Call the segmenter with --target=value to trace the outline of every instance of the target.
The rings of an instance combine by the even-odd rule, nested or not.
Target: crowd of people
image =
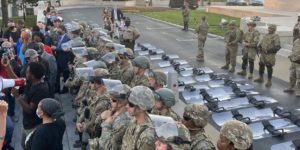
[[[69,23],[63,23],[63,19],[58,14],[56,9],[45,9],[45,21],[41,21],[30,29],[24,27],[24,20],[17,21],[17,27],[13,21],[8,23],[9,29],[5,32],[1,50],[1,58],[0,75],[4,78],[26,78],[26,86],[19,88],[15,87],[2,90],[4,94],[3,98],[8,102],[8,117],[6,117],[6,104],[0,103],[0,117],[9,118],[16,118],[13,113],[16,100],[23,110],[22,148],[32,150],[63,150],[62,138],[66,127],[64,120],[60,118],[63,114],[60,102],[54,97],[55,93],[62,94],[70,93],[74,95],[73,104],[76,113],[74,129],[78,135],[78,140],[74,143],[74,147],[85,149],[116,149],[133,150],[138,149],[147,150],[157,149],[161,150],[204,149],[214,150],[217,146],[220,150],[234,149],[243,150],[251,148],[252,142],[252,132],[246,124],[239,121],[229,121],[222,126],[218,142],[215,146],[206,134],[204,129],[208,122],[209,112],[205,105],[195,104],[190,104],[185,107],[183,116],[179,116],[171,107],[176,104],[176,99],[173,91],[164,87],[167,83],[167,76],[162,71],[151,69],[149,59],[144,56],[135,56],[134,51],[135,41],[140,35],[139,31],[131,23],[130,18],[124,17],[122,11],[116,8],[104,9],[103,13],[104,29],[96,25],[80,20],[74,20]],[[7,149],[11,148],[10,143],[11,137],[6,137],[10,132],[3,133],[3,126],[9,126],[8,122],[1,122],[0,137]],[[169,120],[169,123],[162,123],[157,120]],[[162,125],[167,127],[162,130]]]

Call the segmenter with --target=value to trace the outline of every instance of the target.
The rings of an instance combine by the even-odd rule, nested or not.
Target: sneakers
[[[243,70],[237,73],[237,74],[242,76],[246,76],[247,74],[246,70]]]
[[[260,76],[260,77],[254,80],[254,82],[261,83],[265,82],[264,81],[263,76]]]

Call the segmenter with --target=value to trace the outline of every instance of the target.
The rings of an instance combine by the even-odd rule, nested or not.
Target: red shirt
[[[4,78],[9,78],[8,75],[8,73],[2,65],[1,63],[0,65],[0,76]]]
[[[51,47],[47,45],[44,45],[44,48],[45,52],[51,55],[53,55],[53,52]]]

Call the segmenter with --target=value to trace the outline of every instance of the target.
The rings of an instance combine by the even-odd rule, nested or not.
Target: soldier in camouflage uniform
[[[296,91],[295,94],[297,97],[300,97],[300,38],[299,38],[295,40],[293,46],[292,53],[289,57],[290,61],[291,61],[290,72],[290,80],[289,87],[283,91],[291,93],[295,91]]]
[[[293,42],[299,38],[300,36],[300,13],[298,14],[298,18],[297,22],[294,27],[293,32]]]
[[[236,120],[232,120],[225,123],[220,130],[220,136],[217,143],[217,146],[219,150],[226,150],[230,149],[241,150],[246,150],[250,148],[252,144],[253,140],[253,135],[250,127],[246,124],[242,122]]]
[[[131,22],[129,17],[126,17],[125,20],[125,26],[122,32],[122,44],[125,45],[126,48],[129,48],[133,50],[134,52],[135,40],[139,38],[140,34],[137,28],[136,27],[131,25]]]
[[[209,26],[206,20],[206,17],[204,16],[202,16],[198,26],[195,30],[195,34],[199,35],[198,36],[198,51],[197,60],[200,61],[204,61],[204,47],[208,32]]]
[[[261,55],[260,54],[259,71],[259,75],[260,77],[258,79],[254,80],[254,82],[263,83],[264,81],[263,77],[264,73],[265,67],[267,68],[268,78],[268,82],[264,85],[267,87],[271,87],[272,85],[272,80],[271,82],[273,71],[273,67],[275,64],[276,60],[275,56],[277,52],[281,49],[281,45],[279,35],[275,33],[276,31],[276,25],[272,24],[268,26],[268,29],[269,33],[265,35],[258,46],[258,50]]]
[[[177,137],[165,139],[164,137],[157,137],[155,144],[156,150],[190,150],[190,144],[191,140],[189,131],[183,124],[179,123],[177,124],[178,130],[178,135]],[[181,138],[180,139],[180,140],[177,139]],[[173,131],[168,131],[171,132]],[[170,130],[172,130],[171,128]]]
[[[151,112],[151,114],[166,116],[171,117],[176,121],[180,121],[181,119],[177,113],[173,111],[171,107],[175,105],[176,99],[175,101],[175,96],[172,90],[171,90],[167,88],[160,88],[154,92],[155,101],[155,105]]]
[[[153,90],[154,91],[164,87],[164,85],[168,84],[167,83],[167,75],[161,71],[159,70],[153,70],[155,71],[150,70],[148,73],[149,83],[149,88]]]
[[[125,48],[125,50],[126,52],[122,54],[120,53],[118,53],[120,59],[119,63],[120,69],[119,74],[119,78],[123,84],[125,84],[129,85],[131,82],[133,78],[134,74],[133,68],[130,60],[133,58],[134,58],[132,50],[128,48]]]
[[[130,91],[130,87],[127,85],[123,85],[123,89],[122,91],[114,92],[110,92],[111,102],[111,110],[106,111],[101,114],[102,124],[101,123],[102,131],[101,136],[102,137],[89,140],[90,150],[96,150],[101,149],[110,150],[117,150],[121,149],[122,141],[123,136],[132,118],[131,117],[128,113],[126,107],[127,103],[128,95]]]
[[[242,49],[243,54],[242,61],[243,59],[242,66],[242,71],[237,73],[238,75],[245,76],[247,75],[246,69],[249,61],[249,72],[250,74],[248,78],[251,80],[252,80],[253,76],[254,64],[255,58],[257,54],[257,46],[259,41],[260,35],[260,33],[255,29],[256,25],[256,23],[254,22],[249,22],[247,23],[248,27],[248,31],[244,34],[243,41],[243,51]]]
[[[121,149],[126,150],[154,150],[155,148],[155,132],[153,128],[153,125],[150,118],[147,113],[147,111],[151,109],[153,107],[154,103],[154,96],[152,91],[148,88],[144,86],[136,86],[131,89],[131,92],[129,97],[128,100],[127,110],[130,115],[134,117],[130,124],[129,124],[124,136],[123,137],[122,145]]]
[[[226,64],[220,68],[223,69],[229,69],[229,65],[231,64],[231,69],[228,71],[232,73],[235,72],[236,60],[237,53],[238,47],[238,43],[240,39],[240,32],[238,28],[237,27],[236,22],[235,20],[231,20],[229,24],[229,31],[225,33],[225,35],[224,39],[226,44],[225,56]]]
[[[111,79],[118,79],[120,70],[119,61],[120,60],[118,54],[115,52],[110,52],[106,54],[100,59],[102,60],[107,64]]]
[[[95,96],[85,109],[83,115],[82,113],[79,120],[76,124],[76,127],[79,132],[87,132],[91,138],[94,138],[99,135],[95,131],[96,123],[95,121],[98,115],[99,115],[106,110],[110,109],[110,103],[109,94],[108,94],[102,78],[100,77],[93,77],[92,84],[94,85],[92,86],[96,92],[96,94]],[[78,145],[82,146],[81,144]],[[80,119],[83,118],[85,119]]]
[[[71,30],[71,38],[70,43],[71,47],[81,47],[85,46],[85,42],[83,40],[80,36],[81,32],[81,29],[79,24],[74,24]]]
[[[209,112],[207,107],[203,105],[197,104],[188,104],[184,109],[183,119],[182,123],[189,129],[191,137],[191,150],[197,150],[201,149],[210,150],[215,150],[216,148],[205,134],[205,133],[204,129],[208,122]]]
[[[139,56],[132,60],[132,62],[134,74],[132,81],[131,80],[130,86],[133,87],[139,85],[149,86],[149,81],[147,76],[145,76],[145,73],[146,69],[150,69],[150,62],[148,58],[144,56]]]

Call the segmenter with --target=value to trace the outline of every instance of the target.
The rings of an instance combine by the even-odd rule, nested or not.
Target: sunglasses
[[[128,102],[129,107],[135,107],[136,105],[130,102]]]
[[[112,100],[114,99],[110,100],[114,103],[118,102],[116,101],[118,100]]]

